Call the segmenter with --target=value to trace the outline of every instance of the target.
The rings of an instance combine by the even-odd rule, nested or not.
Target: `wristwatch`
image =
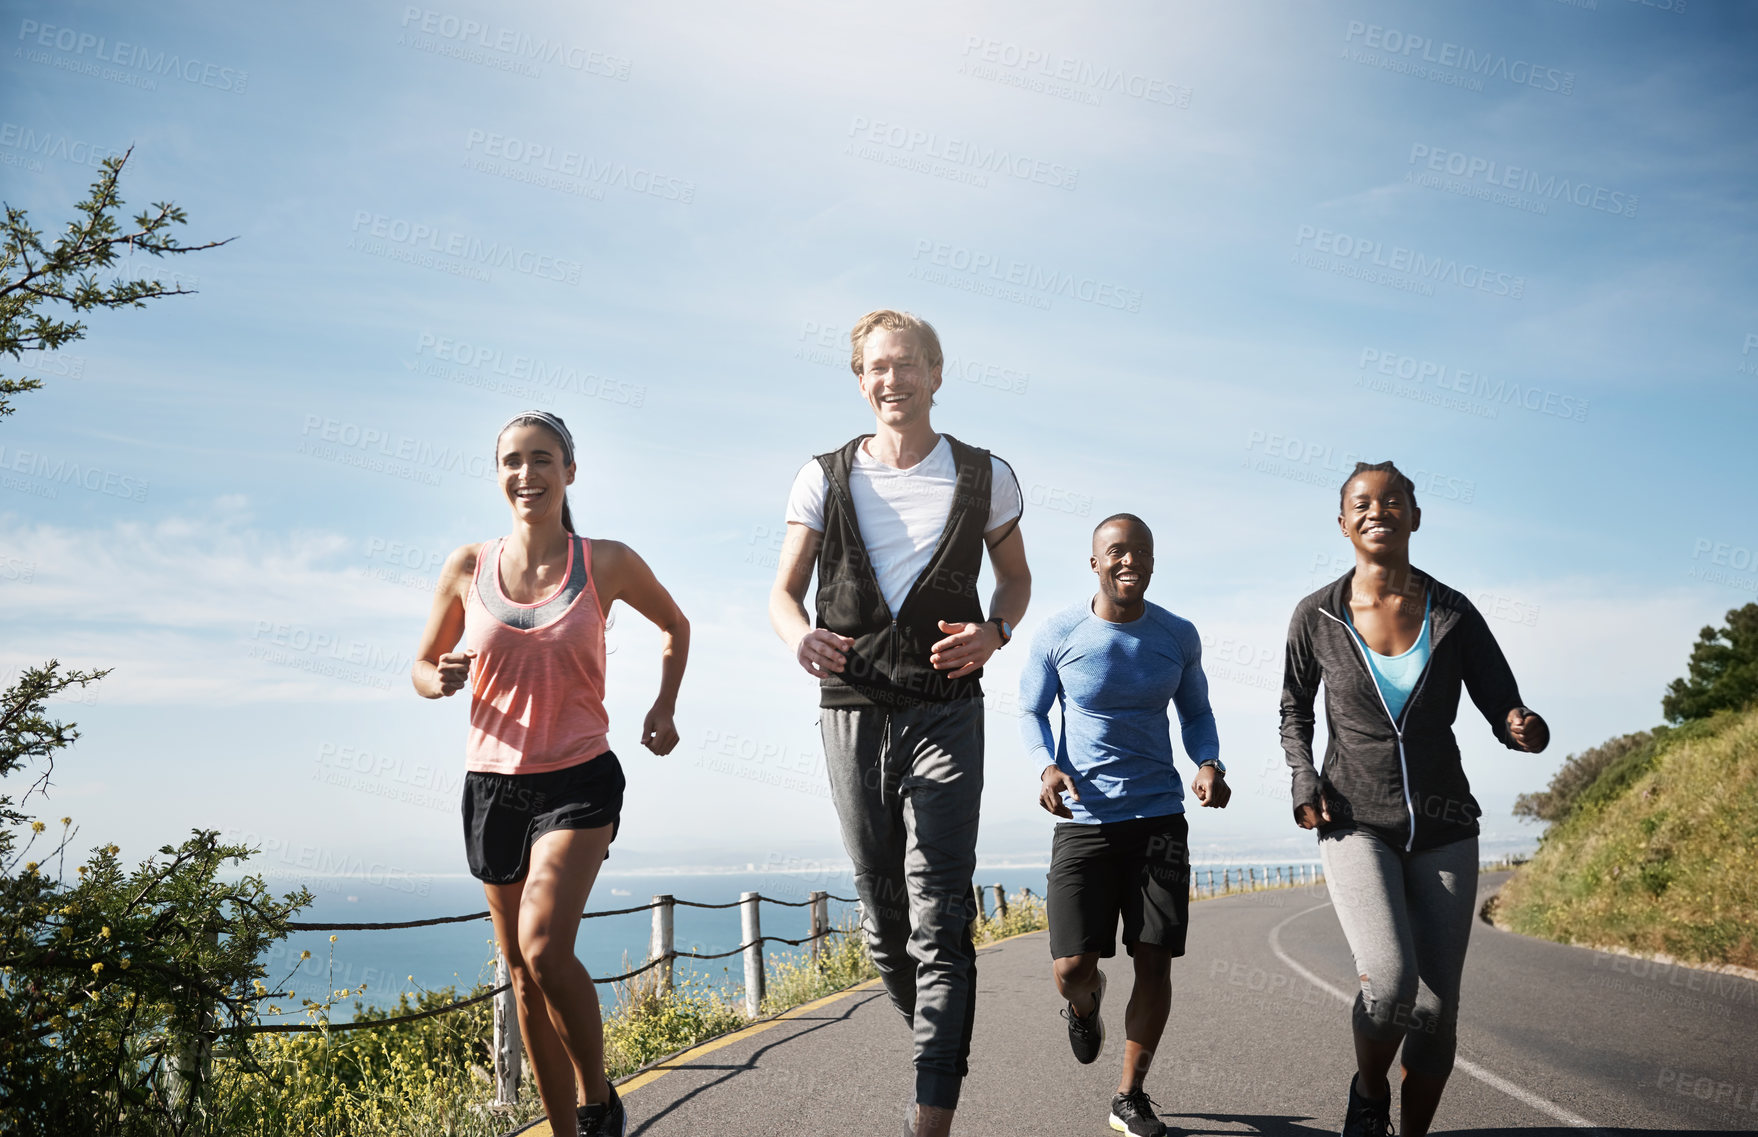
[[[1199,770],[1203,767],[1212,766],[1216,768],[1218,773],[1224,778],[1226,774],[1226,769],[1223,763],[1217,758],[1213,758],[1205,761],[1199,764]]]
[[[1013,628],[1006,620],[1000,617],[992,617],[984,623],[996,625],[1001,637],[1000,647],[1005,647],[1010,641],[1013,636]]]

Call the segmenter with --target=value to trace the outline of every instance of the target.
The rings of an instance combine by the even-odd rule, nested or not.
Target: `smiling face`
[[[929,366],[916,336],[910,331],[894,331],[880,326],[868,333],[863,343],[863,369],[858,380],[861,391],[880,422],[898,430],[926,418],[942,380],[940,364]]]
[[[1098,577],[1101,592],[1114,606],[1131,609],[1142,602],[1154,570],[1154,545],[1152,533],[1145,524],[1130,518],[1105,522],[1094,534],[1091,567]]]
[[[1420,526],[1420,512],[1403,482],[1389,471],[1366,471],[1351,479],[1343,491],[1339,526],[1358,551],[1373,560],[1396,555],[1407,559],[1410,535]]]
[[[497,449],[497,469],[500,485],[517,519],[533,525],[541,523],[551,515],[560,517],[564,502],[565,487],[574,481],[575,466],[563,462],[564,446],[554,432],[541,425],[522,423],[508,428],[500,437]]]

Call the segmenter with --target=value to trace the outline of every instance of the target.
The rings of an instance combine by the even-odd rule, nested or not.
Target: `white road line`
[[[1505,1079],[1481,1066],[1464,1058],[1456,1058],[1454,1066],[1485,1084],[1570,1127],[1596,1129],[1597,1125],[1562,1107]],[[1268,943],[1274,955],[1285,965],[1318,988],[1327,992],[1346,1004],[1353,1004],[1355,996],[1328,982],[1289,956],[1281,947],[1280,934],[1283,927],[1302,916],[1332,906],[1327,902],[1295,913],[1281,921],[1269,932]]]

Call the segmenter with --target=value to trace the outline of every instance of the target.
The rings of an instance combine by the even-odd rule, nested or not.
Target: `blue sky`
[[[1502,751],[1474,716],[1458,727],[1491,847],[1530,845],[1535,832],[1508,816],[1515,795],[1542,788],[1565,754],[1651,724],[1700,627],[1754,597],[1758,527],[1749,503],[1758,379],[1754,14],[1729,5],[1523,3],[1126,5],[1075,15],[1059,4],[481,5],[14,5],[6,19],[0,157],[5,200],[54,230],[93,177],[92,156],[135,146],[123,187],[130,208],[170,198],[189,210],[188,238],[237,240],[172,265],[199,294],[90,318],[87,339],[22,369],[49,381],[0,426],[0,669],[45,659],[116,669],[94,693],[61,709],[82,727],[45,810],[138,857],[200,824],[264,844],[267,871],[462,874],[456,805],[466,705],[418,700],[405,678],[439,561],[456,545],[505,532],[509,516],[486,472],[496,426],[531,404],[565,416],[581,447],[572,509],[587,533],[626,540],[652,563],[696,628],[674,755],[658,760],[634,743],[657,680],[656,636],[630,612],[613,626],[609,706],[631,789],[613,866],[805,864],[841,858],[819,755],[814,690],[770,631],[764,610],[787,487],[799,463],[870,426],[846,365],[846,327],[870,307],[907,307],[937,324],[949,359],[935,424],[1011,460],[1025,487],[1035,621],[1090,594],[1086,534],[1104,514],[1130,509],[1155,526],[1161,561],[1150,595],[1202,630],[1234,806],[1192,819],[1196,855],[1306,856],[1310,839],[1292,828],[1275,726],[1281,638],[1294,602],[1347,567],[1335,491],[1354,458],[1393,458],[1420,479],[1416,563],[1477,598],[1557,743],[1538,759]],[[1023,860],[1046,854],[1049,834],[1012,715],[1018,652],[992,665],[983,854]]]

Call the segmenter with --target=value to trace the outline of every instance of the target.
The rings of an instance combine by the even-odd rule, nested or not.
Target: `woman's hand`
[[[1065,791],[1076,803],[1080,800],[1078,792],[1072,779],[1056,765],[1050,765],[1045,768],[1041,775],[1039,803],[1042,808],[1056,816],[1070,819],[1074,816],[1060,795]]]
[[[1295,808],[1295,819],[1301,828],[1309,830],[1316,829],[1321,823],[1327,823],[1332,820],[1328,807],[1328,803],[1321,791],[1318,808],[1309,803],[1303,803]]]
[[[1509,711],[1507,721],[1510,735],[1520,749],[1530,753],[1540,753],[1547,747],[1550,737],[1548,725],[1542,717],[1524,707],[1517,707]]]
[[[440,685],[440,693],[442,697],[453,695],[469,681],[469,671],[476,654],[474,648],[459,652],[450,652],[440,655],[436,664],[436,669]]]
[[[673,709],[657,702],[644,719],[641,737],[642,745],[657,755],[668,755],[675,747],[679,738],[673,719]]]

